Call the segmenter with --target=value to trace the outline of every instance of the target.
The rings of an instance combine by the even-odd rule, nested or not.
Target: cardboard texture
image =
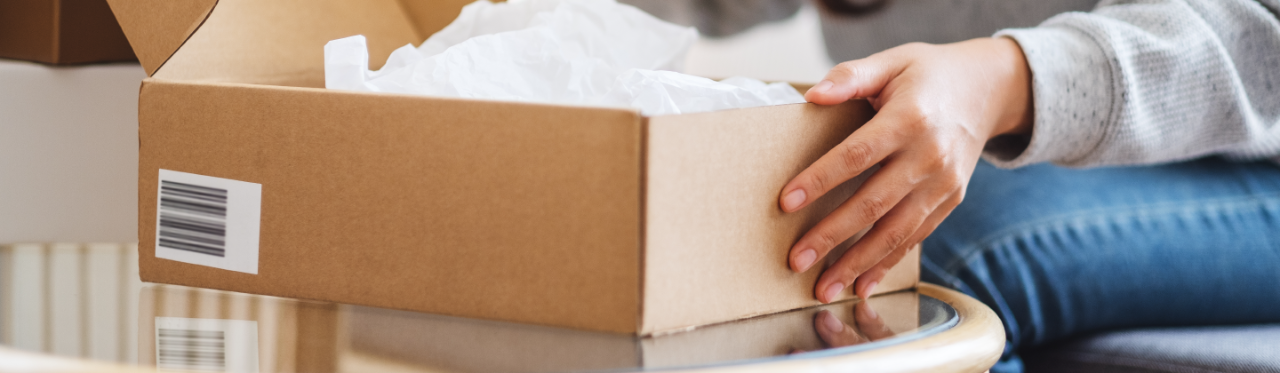
[[[140,96],[139,227],[141,276],[147,281],[621,333],[650,334],[816,305],[811,289],[819,271],[793,275],[786,268],[786,251],[798,237],[853,192],[861,180],[846,183],[799,214],[782,214],[775,201],[784,183],[871,117],[872,109],[863,101],[828,107],[800,104],[678,116],[644,117],[631,110],[335,91],[313,88],[323,86],[322,46],[331,39],[362,33],[367,36],[377,65],[397,46],[421,42],[445,16],[426,17],[435,8],[442,14],[457,14],[459,3],[332,0],[219,0],[199,27],[142,85]],[[259,270],[257,276],[155,258],[158,175],[159,168],[262,184]],[[164,50],[170,45],[134,34],[189,32],[158,9],[125,5],[136,0],[111,0],[138,50]],[[918,251],[898,266],[877,290],[887,292],[913,287],[918,279]]]
[[[105,0],[0,0],[0,58],[18,59],[53,64],[73,64],[128,61],[136,60],[128,42]]]

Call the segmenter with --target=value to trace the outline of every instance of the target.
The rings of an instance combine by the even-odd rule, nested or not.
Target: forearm
[[[1068,13],[1047,20],[1037,28],[1004,30],[997,34],[1019,41],[1033,74],[1032,86],[1034,109],[1033,133],[1026,143],[990,143],[985,157],[1001,167],[1013,167],[1047,161],[1069,166],[1089,166],[1170,162],[1214,154],[1243,158],[1264,158],[1280,156],[1280,67],[1280,23],[1276,19],[1276,0],[1166,0],[1139,4],[1123,1],[1102,4],[1093,13]]]

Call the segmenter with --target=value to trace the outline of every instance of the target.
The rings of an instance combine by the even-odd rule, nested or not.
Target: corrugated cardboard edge
[[[163,0],[107,0],[136,55],[149,76],[154,75],[203,23],[217,4],[219,0],[185,0],[181,1]]]
[[[638,217],[638,232],[636,253],[638,257],[638,273],[640,277],[637,286],[637,298],[638,310],[635,322],[635,334],[640,335],[644,329],[645,319],[645,285],[647,254],[647,223],[648,169],[650,125],[649,117],[638,116],[638,125],[640,132],[639,141],[640,149],[638,169],[639,174]],[[637,345],[637,355],[640,360],[641,366],[643,366],[643,355],[641,347]]]

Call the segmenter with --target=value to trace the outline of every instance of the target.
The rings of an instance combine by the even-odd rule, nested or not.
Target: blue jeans
[[[992,372],[1020,372],[1022,367],[1017,352],[1087,332],[1137,327],[1280,322],[1280,166],[1267,162],[1234,163],[1212,157],[1189,162],[1157,166],[1077,169],[1040,165],[1005,171],[980,162],[969,186],[966,199],[923,244],[922,280],[961,290],[990,306],[1003,320],[1007,335],[1006,354]]]

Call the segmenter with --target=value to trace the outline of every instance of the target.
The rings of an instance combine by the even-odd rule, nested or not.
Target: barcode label
[[[156,257],[253,274],[257,274],[260,214],[261,206],[261,184],[160,169],[157,210]]]
[[[196,370],[226,372],[226,344],[225,331],[211,331],[157,328],[157,366],[162,369]]]
[[[255,373],[259,371],[258,357],[257,322],[247,320],[200,319],[172,317],[155,317],[156,365],[159,370],[180,371],[227,372],[244,372]]]
[[[162,180],[160,188],[158,245],[162,247],[224,257],[225,253],[227,197],[227,190],[171,181]]]

